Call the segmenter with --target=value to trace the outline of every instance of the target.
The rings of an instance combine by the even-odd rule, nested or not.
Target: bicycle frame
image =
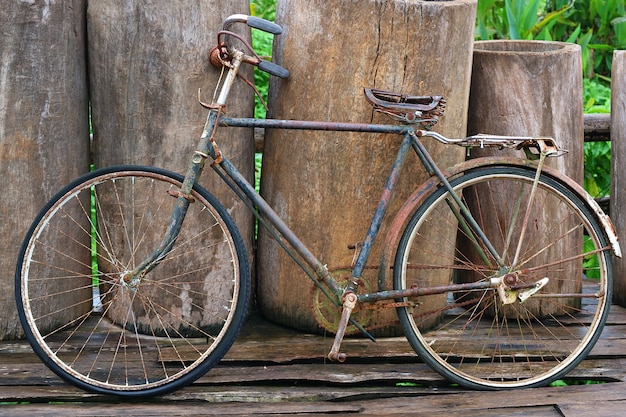
[[[378,233],[408,153],[411,149],[415,151],[423,165],[430,174],[437,176],[445,187],[452,192],[452,188],[419,139],[417,133],[424,136],[428,132],[414,130],[411,126],[305,121],[252,119],[248,118],[229,118],[221,117],[218,122],[219,126],[230,127],[247,127],[352,132],[397,134],[404,137],[398,151],[362,245],[359,250],[352,272],[352,279],[359,280],[371,252],[372,245]],[[345,289],[339,288],[322,263],[305,246],[266,202],[226,158],[222,157],[222,162],[213,165],[214,169],[221,171],[223,179],[226,175],[232,182],[227,181],[232,188],[241,191],[259,211],[260,215],[267,219],[281,234],[290,245],[316,272],[319,279],[340,295]],[[382,291],[375,293],[358,296],[358,302],[370,302],[408,296],[415,296],[412,290],[396,292]],[[465,207],[466,220],[473,225],[479,238],[486,242],[493,256],[497,253]]]
[[[471,146],[489,143],[501,146],[512,141],[517,144],[538,138],[516,138],[480,135],[458,140],[449,140],[434,132],[415,129],[410,125],[365,124],[291,120],[272,120],[248,118],[230,118],[222,116],[222,109],[226,103],[230,89],[235,81],[240,65],[248,59],[241,51],[235,50],[217,100],[208,107],[209,111],[203,132],[180,190],[173,193],[177,200],[166,234],[158,248],[134,270],[122,278],[131,287],[138,284],[144,275],[159,264],[167,255],[177,237],[191,200],[190,193],[203,171],[206,159],[212,159],[211,167],[250,209],[276,240],[290,255],[314,283],[335,304],[344,308],[333,348],[328,356],[332,359],[341,361],[346,357],[338,351],[348,321],[373,340],[372,336],[349,316],[357,303],[373,303],[404,298],[409,300],[422,295],[443,293],[452,290],[478,290],[491,289],[504,292],[503,276],[510,271],[475,220],[467,207],[456,194],[445,176],[420,141],[420,137],[429,136],[446,143],[454,143]],[[218,127],[235,127],[375,133],[395,134],[401,136],[402,140],[378,204],[352,270],[351,278],[345,288],[335,280],[326,266],[304,244],[225,156],[221,152],[215,140]],[[389,290],[379,283],[379,292],[357,294],[357,288],[389,204],[409,150],[414,151],[427,172],[438,179],[439,184],[447,189],[457,209],[453,211],[459,222],[476,237],[475,246],[485,257],[484,247],[492,260],[496,260],[500,275],[481,282],[447,285],[436,288],[410,288],[403,290]],[[536,188],[546,155],[560,152],[550,139],[543,138],[534,144],[540,151],[536,169],[537,173],[534,185]],[[521,285],[518,289],[533,294],[546,283],[535,282]]]

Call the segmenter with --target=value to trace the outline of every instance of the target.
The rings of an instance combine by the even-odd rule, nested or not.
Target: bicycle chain
[[[323,329],[334,334],[337,332],[338,326],[340,320],[342,307],[337,305],[323,293],[317,285],[313,285],[311,289],[311,305],[317,324]],[[358,304],[352,313],[352,317],[361,325],[365,327],[371,322],[372,311],[365,309],[363,305]],[[339,283],[346,283],[351,277],[351,267],[345,268],[334,268],[329,271]],[[349,323],[344,334],[349,335],[360,333],[357,327]],[[372,286],[365,280],[360,280],[361,285],[366,287],[368,292]]]

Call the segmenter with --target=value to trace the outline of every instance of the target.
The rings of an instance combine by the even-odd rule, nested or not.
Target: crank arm
[[[345,353],[340,353],[340,348],[352,310],[356,307],[357,299],[356,293],[349,292],[344,295],[342,314],[341,318],[332,348],[328,356],[329,359],[333,361],[343,362],[347,359]]]

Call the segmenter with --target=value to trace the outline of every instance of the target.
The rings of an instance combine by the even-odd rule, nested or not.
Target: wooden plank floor
[[[401,415],[428,416],[445,415],[449,417],[535,416],[600,417],[626,415],[626,309],[614,306],[602,337],[588,358],[567,377],[573,380],[597,380],[605,383],[594,385],[576,385],[496,392],[471,391],[451,386],[437,374],[418,361],[404,338],[386,338],[374,343],[364,339],[346,339],[342,350],[348,354],[348,361],[342,364],[328,363],[324,360],[333,338],[303,334],[271,324],[259,318],[251,319],[221,364],[191,386],[164,397],[132,402],[84,392],[66,384],[49,371],[38,359],[25,341],[0,342],[0,416],[99,416],[122,415],[170,416],[189,415],[278,415],[282,414],[384,416]]]

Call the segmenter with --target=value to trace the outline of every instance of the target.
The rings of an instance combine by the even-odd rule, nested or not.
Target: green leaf
[[[530,30],[534,33],[538,33],[544,29],[545,27],[554,23],[567,11],[572,7],[570,3],[560,9],[549,13],[537,22]]]
[[[614,40],[617,48],[622,49],[626,48],[626,16],[622,16],[614,19],[610,22],[613,27],[614,33]]]
[[[578,25],[572,34],[567,38],[565,42],[574,43],[578,37],[581,31],[581,25]]]

